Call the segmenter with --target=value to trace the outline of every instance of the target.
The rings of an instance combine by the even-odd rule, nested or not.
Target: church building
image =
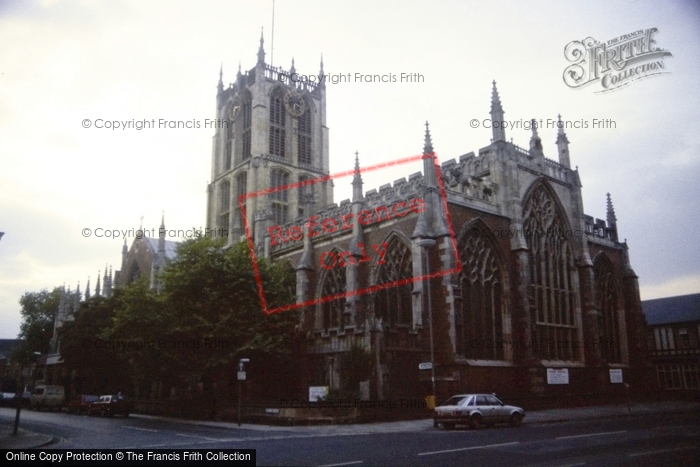
[[[364,399],[422,398],[435,390],[439,400],[460,392],[496,392],[500,395],[562,396],[576,394],[621,394],[646,390],[648,367],[644,354],[645,326],[636,276],[629,262],[627,241],[620,241],[616,215],[608,194],[605,220],[585,214],[578,168],[572,169],[568,138],[561,123],[555,140],[556,160],[548,158],[534,120],[528,150],[507,141],[505,130],[494,124],[490,144],[457,158],[438,162],[427,122],[423,138],[423,171],[365,192],[359,158],[355,158],[352,199],[334,204],[330,174],[325,85],[285,79],[296,73],[266,64],[262,37],[255,66],[244,73],[239,69],[235,82],[225,87],[220,73],[215,116],[229,122],[213,138],[212,172],[208,190],[207,227],[228,229],[230,242],[246,240],[246,224],[257,255],[288,263],[297,275],[298,330],[303,336],[301,398],[311,386],[346,387],[342,357],[358,346],[371,356],[371,370],[357,388]],[[492,89],[490,117],[493,122],[504,122],[504,110],[494,81]],[[248,197],[240,210],[239,196],[267,190],[268,196]]]

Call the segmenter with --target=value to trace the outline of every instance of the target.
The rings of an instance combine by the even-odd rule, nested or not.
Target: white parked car
[[[490,426],[499,423],[508,423],[513,426],[519,426],[525,414],[522,408],[505,404],[492,394],[464,394],[453,396],[435,409],[434,426],[442,425],[446,429],[452,429],[457,425],[466,425],[473,429],[479,428],[484,425]]]

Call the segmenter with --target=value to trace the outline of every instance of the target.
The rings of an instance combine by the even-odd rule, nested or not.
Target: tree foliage
[[[20,299],[22,321],[20,327],[20,332],[18,337],[25,340],[30,351],[38,351],[44,354],[48,353],[50,349],[50,343],[53,333],[54,319],[58,309],[61,293],[61,289],[57,287],[50,292],[45,289],[39,292],[27,292]]]
[[[183,371],[206,371],[219,368],[239,358],[256,356],[287,357],[291,354],[291,339],[294,327],[298,321],[296,313],[280,313],[267,316],[263,315],[250,257],[245,244],[241,243],[228,249],[221,249],[222,242],[207,237],[186,242],[178,248],[178,256],[163,273],[164,295],[169,320],[165,338],[169,357],[180,362]],[[294,283],[294,276],[288,273],[283,264],[272,264],[263,260],[258,264],[268,305],[272,307],[292,303],[294,298],[290,293],[290,284]],[[194,342],[196,349],[182,349],[185,344]]]
[[[294,328],[298,321],[297,313],[286,312],[267,316],[263,314],[249,254],[244,243],[224,250],[222,241],[204,237],[185,242],[178,247],[178,255],[162,272],[163,289],[160,295],[149,289],[145,280],[115,289],[114,295],[108,299],[96,297],[83,304],[74,321],[65,324],[62,333],[62,354],[67,366],[88,378],[84,385],[108,385],[112,391],[116,383],[145,398],[154,382],[159,381],[165,388],[174,387],[184,388],[201,383],[224,381],[230,386],[235,375],[238,358],[251,358],[253,373],[268,381],[267,387],[281,387],[275,381],[289,365],[294,346]],[[272,307],[293,303],[294,273],[284,264],[273,264],[263,260],[258,264],[268,305]],[[84,345],[102,341],[102,348],[87,352]],[[128,380],[118,384],[117,378]]]
[[[115,299],[96,296],[82,304],[72,320],[65,321],[60,329],[61,342],[60,349],[61,356],[67,367],[78,372],[79,378],[74,389],[78,393],[95,393],[99,394],[115,392],[127,383],[127,368],[118,348],[105,339],[106,335],[112,324],[116,312]]]

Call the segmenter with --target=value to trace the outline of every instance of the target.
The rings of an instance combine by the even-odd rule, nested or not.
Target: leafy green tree
[[[179,365],[177,361],[170,359],[168,355],[161,351],[160,345],[168,331],[169,321],[168,308],[163,297],[150,290],[146,280],[143,278],[125,287],[116,289],[113,298],[116,311],[111,324],[102,335],[109,341],[119,345],[121,358],[126,362],[131,373],[133,396],[139,398],[148,398],[151,384],[155,381],[173,380],[173,372]]]
[[[183,243],[178,249],[178,256],[165,270],[163,277],[168,320],[165,351],[171,360],[179,362],[178,372],[185,378],[224,370],[230,371],[240,357],[257,358],[260,365],[265,358],[289,358],[292,353],[294,328],[299,319],[296,313],[286,312],[265,316],[262,310],[250,256],[245,242],[223,250],[223,240],[204,237]],[[295,302],[291,293],[295,278],[283,263],[272,264],[262,259],[258,264],[268,307],[281,306]],[[187,344],[193,344],[196,348],[187,348]]]
[[[201,385],[213,406],[215,398],[231,396],[236,385],[237,362],[241,358],[251,358],[248,369],[251,383],[256,382],[255,398],[276,398],[293,386],[298,373],[292,356],[297,344],[295,329],[298,319],[298,313],[284,312],[267,316],[263,314],[250,256],[245,243],[224,249],[222,240],[204,237],[182,243],[178,248],[178,255],[164,270],[162,275],[163,289],[160,295],[150,290],[145,279],[117,289],[110,299],[98,297],[83,303],[74,321],[63,325],[61,350],[66,366],[85,376],[84,387],[100,387],[113,392],[117,383],[133,397],[147,398],[154,382],[167,391],[171,386],[186,389]],[[275,307],[294,303],[295,273],[284,263],[274,264],[262,259],[258,265],[268,306]],[[98,342],[102,348],[91,349]]]
[[[61,293],[61,288],[57,287],[50,292],[45,289],[39,292],[27,292],[20,299],[22,322],[20,326],[20,332],[18,337],[25,340],[29,349],[33,352],[36,351],[46,354],[50,351],[50,342],[53,335],[54,320],[58,309]]]
[[[107,298],[96,296],[87,301],[82,303],[73,320],[65,321],[60,330],[61,341],[60,350],[64,363],[69,370],[77,370],[78,380],[74,382],[73,390],[78,394],[92,393],[101,394],[115,392],[123,387],[128,387],[129,382],[126,362],[119,348],[115,346],[113,341],[106,339],[106,335],[111,326],[115,313],[116,300],[111,297]]]

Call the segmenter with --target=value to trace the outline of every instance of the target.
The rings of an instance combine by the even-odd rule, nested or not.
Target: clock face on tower
[[[293,90],[288,90],[284,97],[284,104],[289,114],[293,117],[299,117],[304,114],[306,108],[306,104],[302,96],[297,92]]]

